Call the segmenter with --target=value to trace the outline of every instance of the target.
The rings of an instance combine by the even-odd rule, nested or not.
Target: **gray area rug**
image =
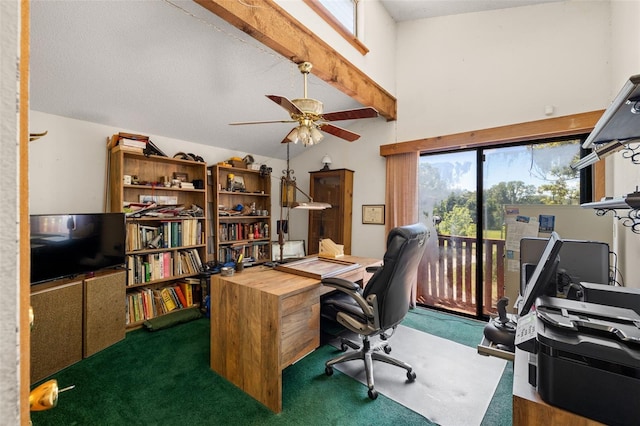
[[[420,414],[433,422],[443,426],[458,425],[480,425],[507,363],[501,359],[479,355],[475,349],[407,327],[400,325],[389,341],[392,348],[390,355],[408,363],[412,366],[417,375],[416,381],[412,383],[407,382],[405,370],[382,362],[374,362],[374,374],[375,388],[378,392]],[[367,385],[363,361],[351,361],[334,366],[340,371]],[[339,340],[331,343],[339,349]]]

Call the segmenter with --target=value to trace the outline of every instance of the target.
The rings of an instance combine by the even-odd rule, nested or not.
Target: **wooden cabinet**
[[[31,383],[35,383],[60,370],[81,360],[83,355],[83,342],[82,338],[83,328],[83,279],[57,281],[31,287],[31,304],[34,314],[34,323],[31,335]]]
[[[125,338],[125,319],[123,315],[125,311],[125,293],[126,272],[121,270],[120,271],[99,273],[84,280],[83,323],[83,357],[88,357]]]
[[[121,270],[103,270],[96,273],[81,277],[57,280],[32,286],[30,299],[34,314],[34,323],[31,335],[31,384],[39,381],[125,338],[124,298],[125,294],[125,272]]]
[[[110,210],[114,212],[124,211],[127,216],[127,243],[126,318],[128,327],[139,327],[144,320],[168,313],[174,310],[198,304],[199,275],[207,258],[206,242],[207,218],[206,163],[153,155],[148,156],[123,149],[118,145],[110,151]],[[155,202],[157,207],[162,209],[136,211],[142,203]],[[194,184],[187,187],[171,184],[177,178]]]
[[[310,172],[310,194],[314,201],[326,202],[332,205],[331,209],[319,210],[310,210],[309,215],[308,240],[308,254],[316,254],[319,250],[319,241],[323,238],[329,238],[336,243],[344,245],[344,254],[351,255],[352,215],[353,191],[353,171],[346,169],[336,169],[334,170]]]
[[[271,235],[272,231],[270,218],[271,198],[271,175],[260,171],[219,165],[209,167],[209,185],[211,192],[212,204],[218,211],[211,213],[212,229],[214,244],[214,257],[220,263],[235,261],[242,252],[244,265],[255,264],[260,264],[271,260]]]

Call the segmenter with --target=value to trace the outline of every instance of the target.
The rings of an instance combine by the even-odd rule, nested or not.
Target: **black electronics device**
[[[102,213],[90,214],[68,214],[30,215],[31,277],[32,285],[56,279],[94,272],[102,269],[123,266],[125,262],[125,215],[121,213]]]
[[[563,244],[559,253],[560,260],[558,266],[558,274],[563,276],[567,282],[577,284],[584,282],[608,284],[610,280],[610,253],[609,245],[603,242],[571,239],[563,239]],[[520,259],[521,271],[520,294],[524,294],[526,285],[548,242],[546,238],[527,237],[520,240]],[[557,282],[558,290],[562,290],[562,282]]]
[[[542,296],[536,302],[536,344],[533,352],[536,356],[536,368],[529,370],[535,375],[537,391],[545,402],[609,425],[636,425],[640,416],[640,406],[637,402],[637,397],[640,393],[640,316],[631,309],[566,299]]]
[[[554,276],[556,273],[559,260],[558,256],[563,243],[558,234],[554,230],[549,238],[542,254],[525,288],[523,296],[523,301],[518,311],[520,317],[526,315],[534,304],[536,299],[549,291],[549,284],[555,284]]]
[[[549,238],[537,264],[529,279],[525,289],[523,302],[518,312],[520,316],[526,315],[533,305],[537,297],[549,292],[551,285],[555,291],[555,280],[553,279],[556,272],[559,260],[558,255],[563,243],[558,234],[554,230]],[[508,303],[508,298],[503,298],[498,301],[497,307],[499,315],[498,318],[493,319],[485,326],[483,331],[486,338],[497,345],[501,345],[501,348],[513,352],[515,349],[515,340],[517,327],[517,323],[508,318],[506,312],[506,307]]]

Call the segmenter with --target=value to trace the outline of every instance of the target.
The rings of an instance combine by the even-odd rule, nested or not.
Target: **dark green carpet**
[[[382,395],[375,402],[369,399],[364,385],[337,371],[329,378],[324,373],[324,361],[335,355],[337,350],[327,344],[283,371],[283,412],[276,415],[209,369],[209,319],[201,319],[152,333],[142,329],[128,333],[126,339],[52,376],[61,388],[74,384],[75,389],[60,394],[58,406],[51,410],[32,413],[33,425],[176,425],[180,424],[193,425],[389,425],[393,424],[418,425],[430,424],[423,417]],[[484,323],[419,308],[408,313],[405,325],[473,347],[481,340]],[[483,421],[487,425],[511,425],[511,402],[512,369],[509,363]]]

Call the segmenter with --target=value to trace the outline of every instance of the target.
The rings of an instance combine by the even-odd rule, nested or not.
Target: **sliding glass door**
[[[421,219],[433,227],[432,234],[425,259],[421,265],[419,273],[417,303],[479,317],[495,314],[497,301],[505,295],[505,267],[509,252],[506,242],[506,222],[510,220],[508,208],[534,204],[541,209],[549,205],[579,204],[579,175],[568,166],[579,157],[580,141],[575,139],[523,145],[426,155],[421,156],[419,167],[419,210]]]
[[[421,156],[419,167],[419,209],[421,220],[434,227],[426,249],[426,256],[420,267],[418,283],[417,303],[475,315],[476,279],[477,189],[477,155],[475,151],[464,151],[452,153]]]

